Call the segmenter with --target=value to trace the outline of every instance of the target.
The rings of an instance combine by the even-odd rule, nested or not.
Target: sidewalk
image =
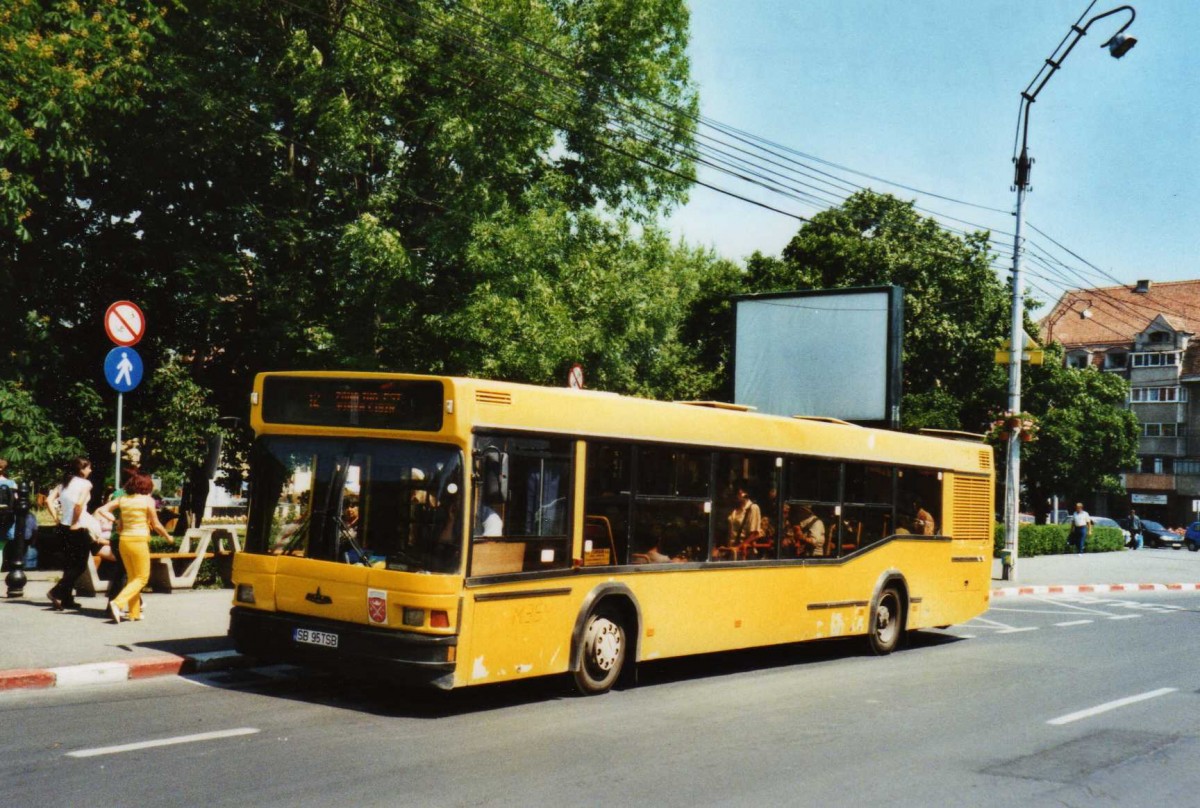
[[[113,624],[106,609],[107,600],[103,595],[77,598],[83,610],[52,611],[47,594],[61,572],[54,570],[28,572],[23,598],[5,598],[4,575],[0,575],[0,691],[17,687],[42,687],[94,683],[230,667],[242,663],[227,635],[233,590],[178,590],[169,594],[146,593],[143,621]]]
[[[146,593],[145,620],[114,625],[109,618],[104,596],[78,598],[84,610],[51,611],[46,594],[59,575],[57,571],[30,571],[23,598],[7,599],[0,575],[0,691],[13,688],[67,686],[227,668],[251,663],[233,651],[227,632],[233,592],[229,590],[181,590],[168,594]],[[1200,553],[1157,549],[1132,552],[1038,557],[1018,560],[1017,580],[1002,581],[999,560],[993,564],[992,598],[1055,593],[1137,591],[1141,589],[1169,589],[1200,590]]]

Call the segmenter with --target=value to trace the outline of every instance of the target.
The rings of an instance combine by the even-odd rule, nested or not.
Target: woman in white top
[[[93,538],[87,526],[95,521],[87,509],[91,497],[92,485],[89,479],[92,469],[90,461],[84,457],[77,457],[70,465],[68,475],[59,498],[60,514],[57,529],[62,542],[63,554],[63,574],[61,580],[47,593],[54,609],[81,608],[74,598],[74,582],[86,570]]]

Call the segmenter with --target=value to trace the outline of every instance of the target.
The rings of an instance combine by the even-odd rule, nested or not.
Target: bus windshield
[[[349,438],[265,436],[255,443],[253,464],[255,469],[245,550],[255,553],[294,556],[404,571],[451,573],[459,571],[461,556],[462,455],[458,449],[440,445]]]

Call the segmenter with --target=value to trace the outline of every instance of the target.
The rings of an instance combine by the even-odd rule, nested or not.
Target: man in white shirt
[[[1075,510],[1071,518],[1071,530],[1068,544],[1077,546],[1079,555],[1084,555],[1086,541],[1092,521],[1090,516],[1084,509],[1082,503],[1076,503]]]

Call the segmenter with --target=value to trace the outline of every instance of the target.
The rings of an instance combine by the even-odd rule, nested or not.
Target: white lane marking
[[[1041,602],[1048,604],[1059,605],[1076,611],[1101,615],[1107,615],[1108,612],[1097,609],[1091,609],[1076,605],[1067,601],[1059,600],[1041,600]],[[1093,603],[1096,601],[1088,601]]]
[[[1034,614],[1048,614],[1071,615],[1077,614],[1077,612],[1071,611],[1046,610],[1030,609],[1009,609],[990,607],[989,612],[1003,611],[1010,612]],[[1098,614],[1108,614],[1103,612],[1095,612]]]
[[[1065,627],[1089,624],[1093,623],[1094,621],[1090,619],[1081,619],[1083,620],[1067,621],[1053,624],[1058,627]]]
[[[985,627],[1004,629],[1011,629],[1013,626],[991,620],[981,617],[976,617],[967,623],[981,623],[985,624]]]
[[[1116,615],[1107,617],[1110,620],[1121,620],[1136,619],[1142,616],[1138,614],[1127,614],[1125,615]]]
[[[1109,702],[1047,721],[1046,723],[1052,725],[1062,725],[1100,714],[1135,703],[1171,693],[1178,689],[1167,687]]]
[[[1017,628],[1010,628],[997,631],[996,634],[1007,634],[1025,632],[1038,630],[1038,627],[1021,627]]]
[[[152,741],[145,741],[113,746],[79,750],[67,753],[68,757],[84,758],[135,751],[151,748],[254,734],[261,731],[256,728],[245,727],[233,729],[166,738]]]

